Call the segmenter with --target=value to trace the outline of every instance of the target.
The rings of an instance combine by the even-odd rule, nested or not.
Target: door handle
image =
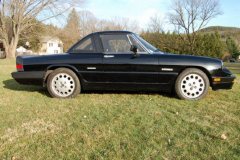
[[[104,55],[104,58],[113,58],[115,56],[113,55]]]

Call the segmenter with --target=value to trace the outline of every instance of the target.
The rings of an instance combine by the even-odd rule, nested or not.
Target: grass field
[[[234,85],[232,90],[216,91],[210,90],[206,98],[198,101],[185,101],[177,99],[176,97],[165,93],[127,93],[123,92],[117,93],[86,93],[80,94],[74,99],[69,99],[63,100],[50,98],[46,88],[20,85],[13,80],[10,73],[15,70],[15,60],[0,60],[0,159],[113,159],[239,159],[240,155],[240,64],[230,63],[224,64],[238,77]]]

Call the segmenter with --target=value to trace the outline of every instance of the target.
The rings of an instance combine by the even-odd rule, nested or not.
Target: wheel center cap
[[[193,83],[189,83],[190,90],[198,89],[197,88],[196,82],[191,82]]]
[[[60,85],[61,88],[65,86],[61,81],[60,83],[61,87]]]
[[[198,87],[196,85],[192,85],[191,88],[192,89],[196,89]]]

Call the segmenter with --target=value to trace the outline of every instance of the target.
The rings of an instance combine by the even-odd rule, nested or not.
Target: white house
[[[56,54],[63,53],[63,42],[57,37],[47,36],[45,36],[40,38],[40,48],[39,53],[40,55],[51,54]]]
[[[18,52],[26,52],[28,50],[21,46],[15,50]]]
[[[16,49],[16,56],[21,55],[33,54],[32,53],[32,51],[30,50],[25,49],[24,47],[20,46],[20,47]]]

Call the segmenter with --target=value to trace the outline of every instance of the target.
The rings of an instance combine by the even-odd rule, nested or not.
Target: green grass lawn
[[[234,74],[240,74],[240,63],[235,63],[225,62],[224,65],[226,67],[230,70],[232,70],[230,71]]]
[[[11,72],[15,70],[15,60],[0,60],[0,153],[0,159],[115,159],[239,159],[240,155],[240,64],[230,63],[224,63],[237,77],[236,83],[234,85],[232,90],[214,91],[210,90],[206,98],[198,101],[184,101],[166,93],[127,93],[123,92],[109,93],[86,93],[80,94],[74,99],[67,99],[63,100],[50,98],[46,88],[20,85],[12,79]]]

